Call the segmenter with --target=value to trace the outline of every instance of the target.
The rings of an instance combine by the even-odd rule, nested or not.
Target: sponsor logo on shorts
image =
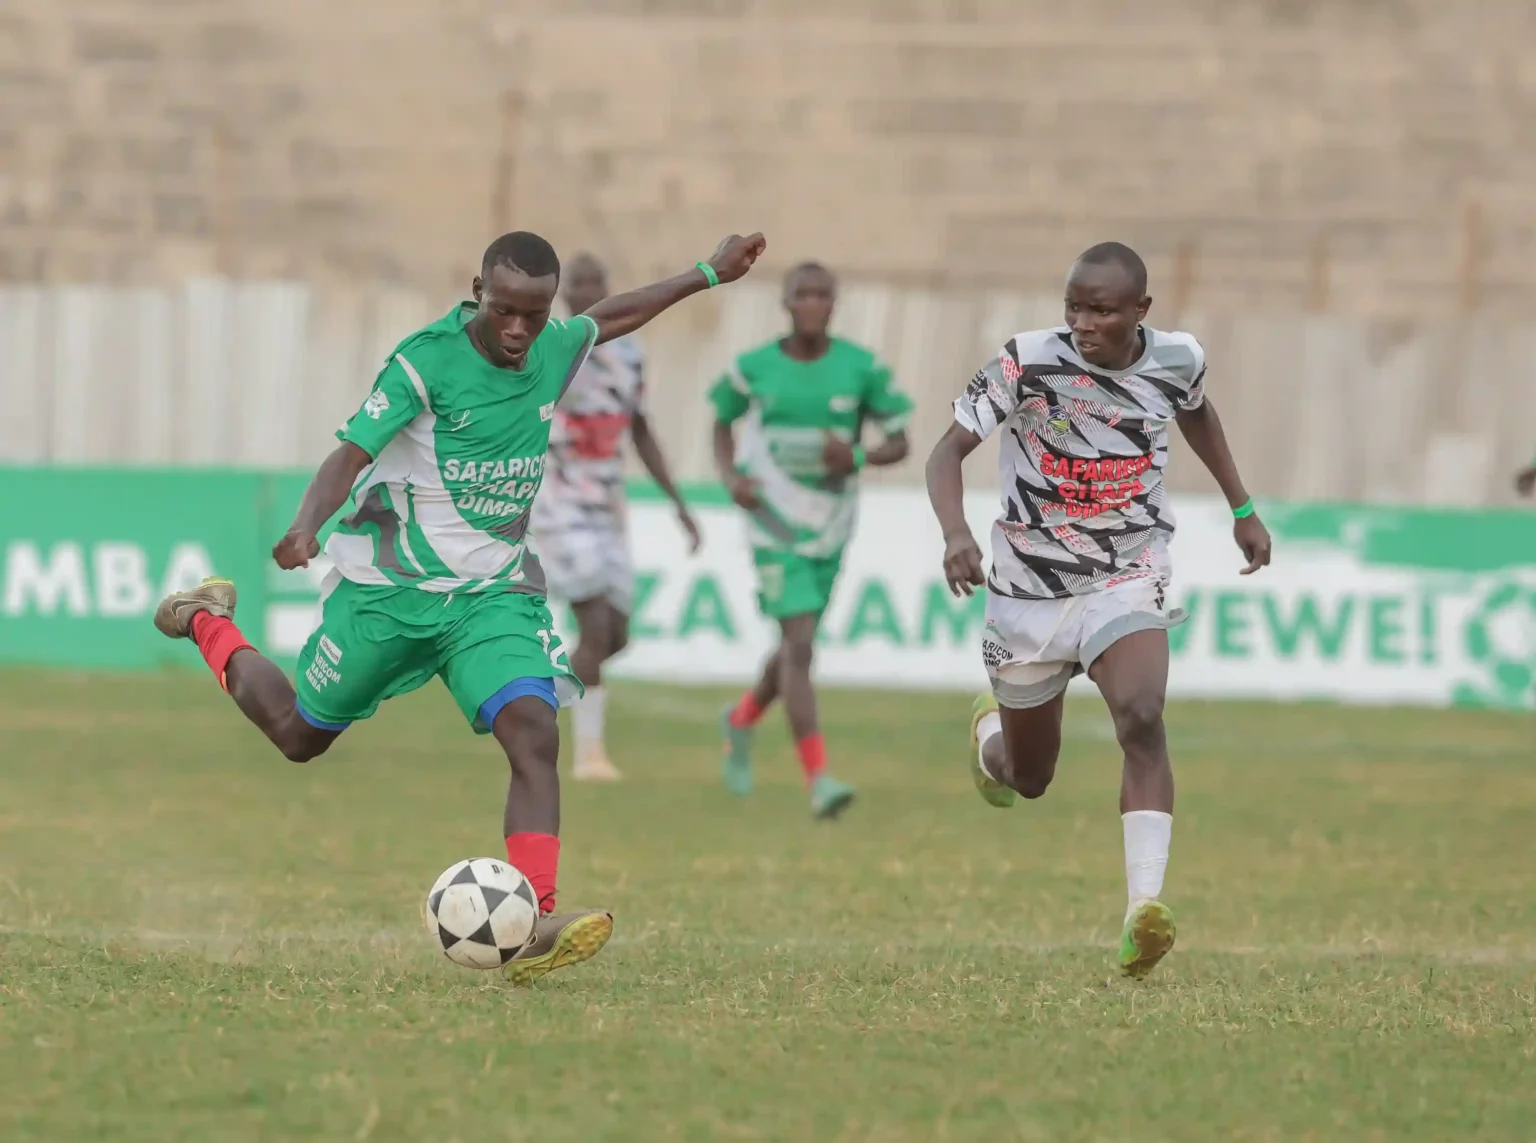
[[[343,656],[343,652],[329,637],[322,634],[319,641],[319,648],[333,664],[339,665]]]
[[[341,677],[338,671],[317,656],[313,661],[306,672],[306,679],[315,690],[321,690],[331,683],[340,683]]]
[[[989,637],[984,637],[982,641],[982,656],[985,667],[994,670],[1008,663],[1011,657],[1006,647],[1001,643]]]

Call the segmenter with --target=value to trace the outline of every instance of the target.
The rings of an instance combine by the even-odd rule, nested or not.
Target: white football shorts
[[[1147,573],[1125,578],[1091,594],[1059,599],[1017,599],[989,592],[981,651],[998,705],[1012,709],[1028,709],[1044,705],[1063,693],[1075,674],[1086,672],[1106,649],[1120,639],[1137,631],[1167,629],[1184,621],[1182,609],[1167,610],[1165,603],[1168,575],[1166,566]]]
[[[539,532],[534,546],[546,574],[550,596],[572,604],[602,598],[627,616],[633,608],[634,576],[626,531],[623,527],[588,527]]]

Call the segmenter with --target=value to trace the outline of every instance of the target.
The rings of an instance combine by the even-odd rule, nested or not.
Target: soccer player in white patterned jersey
[[[628,548],[621,443],[628,431],[639,460],[674,505],[693,554],[700,548],[700,532],[674,483],[647,416],[643,355],[633,338],[621,338],[593,349],[555,409],[542,485],[532,513],[533,542],[548,576],[550,594],[571,604],[578,628],[578,647],[570,657],[571,668],[584,686],[584,695],[575,703],[572,718],[575,740],[574,778],[579,781],[612,782],[623,776],[608,758],[605,742],[606,694],[602,684],[602,665],[627,646],[634,576]],[[562,292],[571,314],[585,313],[609,295],[606,269],[593,255],[582,253],[571,260],[562,283]]]
[[[1124,757],[1120,798],[1129,897],[1118,961],[1123,972],[1137,979],[1150,971],[1174,945],[1174,917],[1161,898],[1170,845],[1174,787],[1162,717],[1169,669],[1168,628],[1182,621],[1183,613],[1166,607],[1173,517],[1162,475],[1168,456],[1168,425],[1176,421],[1184,438],[1215,479],[1236,516],[1234,537],[1251,574],[1270,562],[1271,542],[1238,473],[1215,409],[1205,395],[1205,353],[1192,335],[1158,331],[1142,324],[1150,308],[1145,266],[1134,250],[1108,242],[1081,254],[1065,282],[1065,328],[1025,332],[1013,338],[955,402],[955,418],[927,461],[928,492],[945,537],[944,573],[952,592],[967,595],[984,584],[988,593],[981,651],[992,685],[973,707],[968,764],[980,794],[995,807],[1042,796],[1053,777],[1060,745],[1064,694],[1072,676],[1086,671],[1108,704]],[[1002,515],[993,526],[990,575],[963,513],[962,461],[987,437],[1001,430]]]

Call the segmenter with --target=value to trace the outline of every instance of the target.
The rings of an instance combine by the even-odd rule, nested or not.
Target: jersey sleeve
[[[865,416],[888,437],[905,429],[913,407],[913,402],[906,394],[894,386],[891,368],[878,358],[873,358],[866,377],[862,406]]]
[[[562,397],[596,344],[599,332],[596,321],[586,314],[580,314],[568,320],[550,319],[542,336],[553,336],[557,353],[568,362],[560,393]]]
[[[376,379],[372,389],[360,408],[336,433],[339,440],[356,445],[375,458],[401,430],[425,410],[424,385],[406,360],[397,354],[391,358]]]
[[[1205,400],[1206,363],[1203,347],[1191,337],[1190,347],[1194,355],[1194,361],[1190,369],[1193,380],[1187,393],[1176,403],[1179,411],[1192,411],[1201,407]]]
[[[751,388],[737,361],[711,388],[707,397],[714,408],[717,421],[726,424],[733,423],[749,411],[751,403]]]
[[[1010,418],[1021,401],[1020,384],[1022,373],[1017,354],[1016,342],[1010,341],[994,359],[976,373],[964,392],[954,403],[954,421],[984,441]]]

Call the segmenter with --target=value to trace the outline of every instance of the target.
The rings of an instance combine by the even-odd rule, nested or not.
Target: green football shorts
[[[299,658],[296,676],[298,712],[314,726],[337,730],[372,715],[383,700],[414,691],[439,675],[476,733],[489,733],[491,718],[482,717],[482,707],[495,707],[523,694],[537,694],[556,706],[555,683],[580,691],[543,597],[511,592],[441,594],[383,585],[363,585],[342,579],[325,600],[321,625],[310,637]]]
[[[756,549],[754,557],[759,583],[758,600],[762,614],[771,619],[780,620],[804,614],[821,615],[826,609],[841,566],[842,553],[826,558],[811,558],[788,552],[769,549]]]

